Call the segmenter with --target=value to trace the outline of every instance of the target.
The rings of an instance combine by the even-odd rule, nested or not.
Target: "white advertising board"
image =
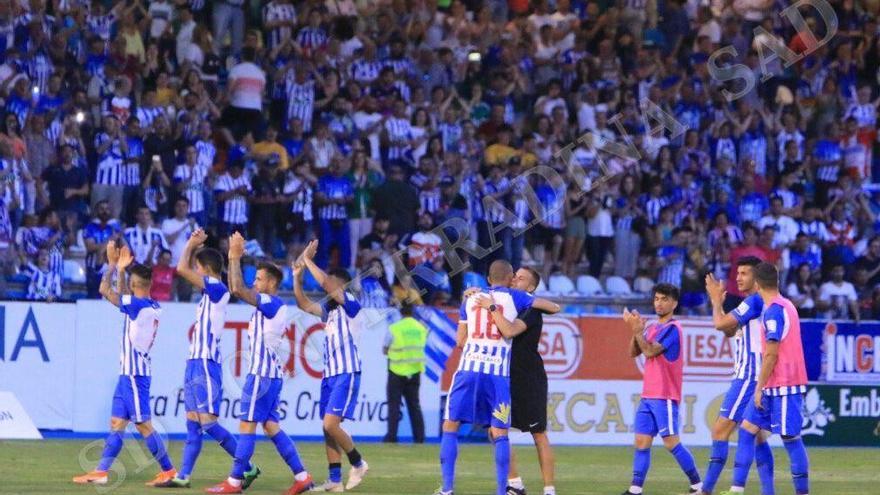
[[[11,302],[0,305],[0,389],[16,395],[24,409],[40,428],[57,429],[71,429],[74,398],[74,347],[76,327],[76,304],[34,304],[19,302]]]

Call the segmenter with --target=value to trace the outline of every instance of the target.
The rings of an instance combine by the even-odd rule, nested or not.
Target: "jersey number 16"
[[[488,310],[480,307],[475,307],[476,320],[475,329],[470,337],[474,339],[480,339],[487,338],[493,340],[500,340],[502,336],[499,331],[492,315]],[[499,312],[503,314],[503,306],[498,306]]]

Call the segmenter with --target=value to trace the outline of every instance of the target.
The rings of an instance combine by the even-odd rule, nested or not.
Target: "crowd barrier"
[[[75,304],[6,303],[0,306],[0,391],[14,392],[38,428],[88,433],[105,431],[118,369],[119,340],[123,320],[117,309],[103,301],[80,301]],[[548,430],[552,443],[574,445],[631,445],[634,413],[641,389],[643,358],[631,359],[628,354],[631,333],[619,318],[604,316],[546,316],[540,347],[549,378]],[[879,445],[880,437],[880,322],[847,323],[804,320],[802,332],[810,384],[805,402],[804,436],[809,445]],[[709,320],[684,318],[684,394],[680,408],[683,440],[691,445],[711,445],[710,431],[729,381],[734,357],[733,341],[713,329]],[[287,374],[282,397],[282,425],[292,436],[311,437],[321,434],[317,406],[322,365],[323,327],[318,319],[291,307],[291,320],[282,348]],[[185,432],[182,386],[189,337],[195,318],[194,304],[164,304],[153,354],[152,409],[157,426],[172,434]],[[385,398],[386,360],[381,351],[388,323],[399,317],[395,311],[365,310],[361,315],[359,342],[364,372],[355,421],[348,426],[356,436],[378,437],[384,434],[388,412]],[[459,360],[451,341],[458,315],[423,309],[418,314],[431,328],[428,371],[422,381],[421,399],[429,438],[438,435],[441,399]],[[234,428],[240,391],[247,368],[241,352],[247,348],[246,328],[253,309],[244,305],[231,305],[222,341],[225,397],[220,413],[222,423]],[[410,435],[407,417],[401,423],[401,438]],[[449,354],[445,369],[439,365]]]

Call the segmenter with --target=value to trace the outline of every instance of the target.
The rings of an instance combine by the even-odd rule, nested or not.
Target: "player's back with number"
[[[460,312],[461,321],[467,322],[467,337],[458,369],[493,375],[509,376],[511,344],[511,340],[503,337],[492,318],[490,311],[479,306],[476,302],[477,298],[484,294],[475,294],[463,302]],[[532,298],[528,293],[514,289],[499,287],[488,291],[499,311],[512,318],[530,307]]]

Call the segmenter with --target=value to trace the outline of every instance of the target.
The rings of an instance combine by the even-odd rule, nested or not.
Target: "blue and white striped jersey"
[[[763,299],[755,293],[746,297],[732,313],[739,323],[740,327],[735,336],[736,343],[734,369],[734,378],[746,379],[756,383],[760,373],[762,358],[762,345],[763,325],[761,318],[763,307]]]
[[[216,153],[216,146],[209,140],[205,140],[199,139],[193,144],[197,152],[197,160],[200,165],[203,165],[209,169],[213,166]]]
[[[120,356],[120,374],[131,376],[151,376],[151,371],[149,353],[154,343],[159,323],[160,307],[154,300],[145,298],[139,298],[129,294],[120,295],[120,311],[125,315]]]
[[[237,194],[223,202],[222,213],[222,221],[229,224],[243,224],[248,222],[248,204],[247,195]],[[242,174],[238,178],[234,178],[228,173],[219,177],[215,185],[215,193],[220,193],[229,191],[233,191],[241,187],[245,187],[249,193],[251,190],[251,184],[246,174]]]
[[[122,185],[121,169],[123,161],[123,155],[118,138],[112,138],[107,134],[103,132],[96,135],[95,140],[95,149],[110,141],[113,143],[103,153],[98,156],[98,162],[95,183],[103,185]]]
[[[492,375],[509,376],[511,346],[512,340],[503,337],[495,324],[490,312],[476,304],[476,299],[483,293],[473,295],[464,301],[460,308],[460,323],[467,323],[467,339],[461,357],[458,370],[475,372]],[[512,319],[531,307],[534,297],[523,291],[502,287],[492,287],[487,291],[506,318]]]
[[[500,193],[503,194],[490,203],[490,207],[486,213],[487,220],[496,223],[503,223],[506,219],[506,211],[504,205],[507,196],[511,187],[511,183],[507,177],[501,177],[497,182],[487,179],[484,183],[484,196],[488,196]]]
[[[338,177],[331,175],[325,175],[319,179],[317,186],[317,192],[322,193],[330,199],[340,199],[353,196],[354,193],[351,181],[348,177]],[[332,220],[347,219],[348,217],[347,209],[345,204],[326,204],[319,207],[318,215],[320,219],[328,219]]]
[[[388,149],[388,160],[394,160],[403,159],[410,148],[410,141],[413,137],[411,122],[405,118],[389,117],[384,126],[390,141]]]
[[[375,60],[358,59],[353,61],[349,67],[349,71],[350,77],[359,83],[365,84],[369,84],[377,79],[383,66],[382,62]]]
[[[310,54],[325,47],[329,39],[324,29],[320,28],[313,28],[310,26],[306,26],[299,31],[296,36],[296,40],[306,54]]]
[[[158,259],[161,250],[170,248],[164,235],[160,229],[150,226],[145,229],[138,225],[124,229],[123,236],[127,244],[131,250],[137,263],[146,263],[148,256],[153,245],[158,245],[153,251],[153,259],[149,261],[154,264]]]
[[[110,39],[113,27],[117,19],[115,14],[111,12],[108,15],[98,16],[88,15],[86,22],[89,33],[90,33],[99,37],[106,42]]]
[[[146,106],[140,106],[136,111],[135,115],[136,115],[142,128],[146,129],[151,127],[155,119],[165,114],[165,110],[158,106],[154,106],[150,107]]]
[[[126,156],[125,162],[122,168],[122,184],[128,186],[137,186],[141,185],[140,162],[144,154],[144,146],[142,138],[135,136],[128,136],[127,139],[128,152]]]
[[[287,309],[282,300],[276,296],[259,293],[257,297],[257,305],[248,326],[248,334],[250,345],[249,358],[250,362],[249,373],[257,376],[271,378],[282,378],[282,369],[281,362],[277,354],[277,350],[286,330],[287,322]]]
[[[287,3],[283,3],[271,1],[263,8],[263,24],[265,25],[271,22],[283,22],[285,21],[296,22],[296,11],[294,5]],[[293,28],[287,24],[271,29],[268,34],[268,45],[269,49],[273,49],[292,35]]]
[[[294,174],[290,174],[285,184],[283,191],[284,195],[293,195],[293,199],[291,203],[291,213],[301,214],[304,221],[309,222],[313,220],[313,190],[311,185],[303,179],[298,177]]]
[[[361,309],[361,305],[352,294],[344,292],[344,303],[341,305],[332,300],[322,305],[322,320],[324,324],[325,338],[324,361],[323,377],[330,377],[346,373],[356,373],[361,371],[361,364],[359,354],[354,339],[352,322]]]
[[[209,167],[201,163],[198,163],[192,166],[185,164],[181,164],[176,167],[174,173],[174,181],[178,183],[188,182],[188,185],[183,189],[182,194],[189,202],[189,213],[197,213],[202,212],[205,208],[205,202],[206,180],[209,173]]]
[[[287,122],[294,118],[300,119],[303,126],[303,132],[307,133],[311,132],[314,112],[315,94],[315,82],[311,80],[306,81],[302,84],[295,83],[295,80],[289,80],[287,84],[285,92],[287,97]]]
[[[60,298],[62,295],[60,274],[48,268],[44,271],[35,265],[29,263],[30,279],[26,296],[27,300],[45,300],[49,297]]]
[[[195,328],[191,339],[189,359],[204,359],[221,363],[220,340],[225,324],[226,316],[226,308],[230,298],[230,294],[226,286],[218,279],[205,276],[204,281],[204,287],[200,301],[198,305],[196,314],[197,318]]]

